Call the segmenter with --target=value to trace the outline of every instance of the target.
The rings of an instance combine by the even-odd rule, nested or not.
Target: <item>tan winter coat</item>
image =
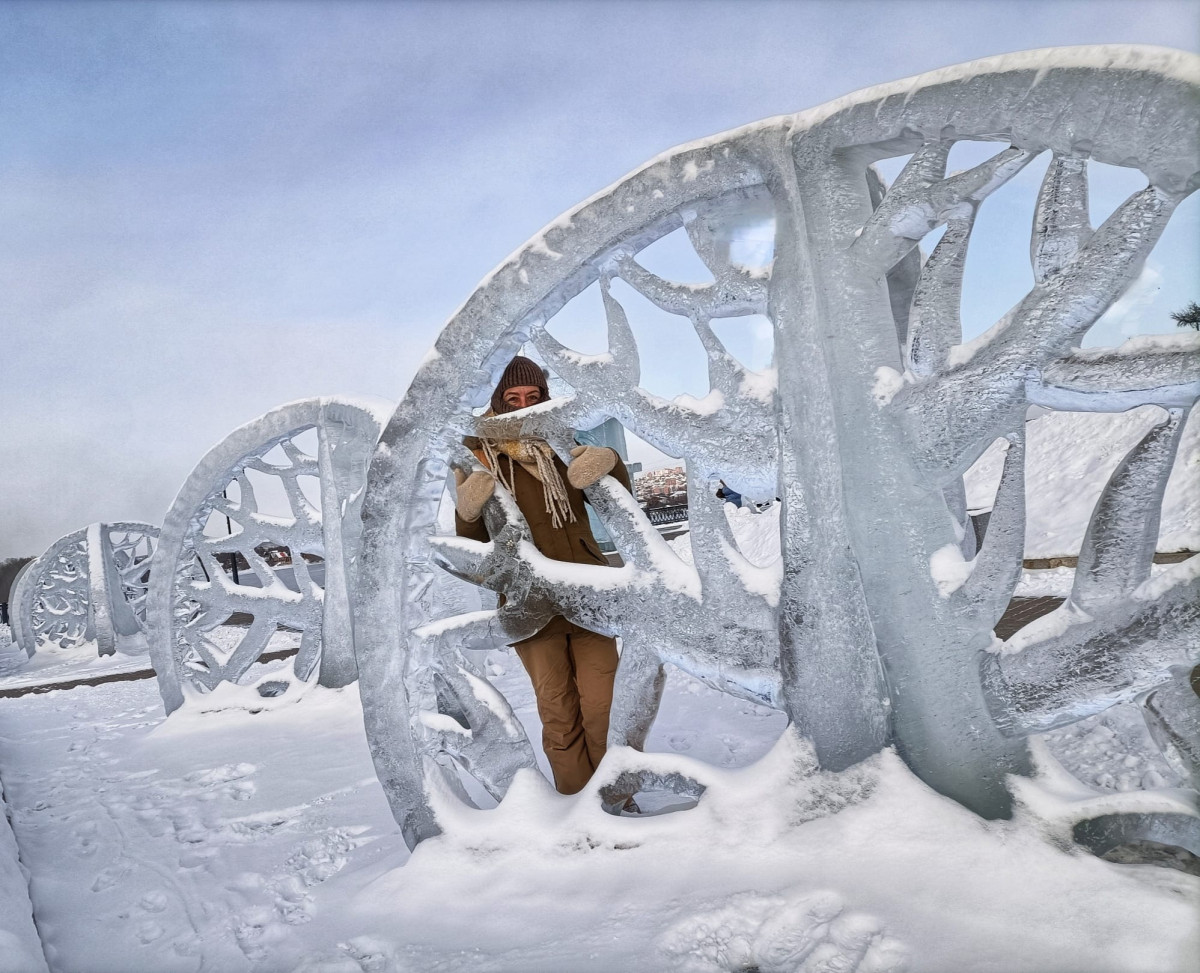
[[[553,526],[550,515],[546,510],[546,499],[541,482],[521,465],[502,453],[499,462],[512,465],[511,480],[514,484],[517,504],[529,526],[535,547],[545,556],[555,560],[608,566],[608,562],[601,551],[590,528],[583,492],[572,486],[567,479],[565,465],[556,456],[554,465],[562,480],[575,521],[558,528]],[[473,523],[465,521],[455,513],[456,534],[484,543],[490,540],[482,517]],[[544,628],[525,642],[557,634],[580,630],[561,616],[555,616]],[[631,493],[632,489],[628,472],[619,456],[611,474]],[[478,440],[469,437],[465,442],[486,469],[487,464]],[[511,470],[506,468],[504,472],[507,478]]]

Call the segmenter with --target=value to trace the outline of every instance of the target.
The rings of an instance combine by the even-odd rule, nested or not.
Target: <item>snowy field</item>
[[[1095,503],[1110,475],[1127,452],[1164,416],[1164,410],[1149,405],[1120,414],[1052,412],[1026,422],[1027,449],[1026,470],[1027,513],[1025,559],[1038,559],[1077,555]],[[1186,424],[1163,500],[1157,551],[1200,551],[1200,414],[1193,413]],[[973,513],[990,509],[1003,464],[1004,454],[995,443],[964,476],[968,508]]]
[[[1021,785],[1015,820],[989,824],[923,786],[890,751],[843,774],[803,773],[804,747],[784,731],[782,714],[715,693],[676,671],[647,749],[708,787],[697,806],[674,813],[617,818],[603,812],[594,791],[563,798],[532,771],[518,778],[501,808],[482,812],[446,807],[446,833],[409,854],[389,813],[367,752],[357,691],[313,688],[294,702],[254,713],[239,707],[163,716],[154,680],[121,682],[0,700],[0,769],[49,967],[70,973],[299,970],[326,973],[437,971],[1006,971],[1179,971],[1195,969],[1200,950],[1200,878],[1172,868],[1109,863],[1069,845],[1070,822],[1119,800],[1171,807],[1170,791],[1139,796],[1138,788],[1179,782],[1153,753],[1135,714],[1120,707],[1054,737],[1055,751],[1084,784],[1067,779],[1043,750],[1046,776]],[[540,732],[527,679],[514,656],[499,650],[485,664],[535,740]],[[0,908],[4,972],[39,969],[20,948],[22,901]],[[612,752],[600,774],[611,777],[633,753]]]

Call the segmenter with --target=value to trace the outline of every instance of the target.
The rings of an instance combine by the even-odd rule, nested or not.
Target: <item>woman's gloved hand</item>
[[[616,452],[610,448],[587,445],[580,445],[570,451],[572,459],[567,469],[567,478],[571,485],[578,489],[584,489],[594,484],[601,478],[606,475],[615,467],[618,457]]]
[[[489,473],[480,469],[468,474],[461,470],[455,468],[456,494],[455,508],[458,514],[464,521],[474,522],[479,519],[484,505],[493,494],[495,487],[495,478]]]

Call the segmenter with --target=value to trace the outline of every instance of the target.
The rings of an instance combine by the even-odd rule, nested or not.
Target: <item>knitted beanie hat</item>
[[[504,414],[516,410],[503,401],[504,392],[510,388],[526,386],[537,387],[541,394],[541,402],[550,398],[546,377],[540,366],[529,358],[517,355],[508,365],[502,375],[491,398],[491,410],[497,414]]]

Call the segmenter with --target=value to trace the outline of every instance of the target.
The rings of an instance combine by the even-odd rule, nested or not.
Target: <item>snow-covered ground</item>
[[[767,567],[780,561],[780,523],[781,507],[774,502],[760,512],[748,506],[736,507],[730,503],[725,503],[724,510],[739,551],[753,564],[760,567]],[[693,564],[693,559],[689,532],[685,532],[668,542],[677,555],[688,564]]]
[[[233,687],[164,719],[154,679],[124,681],[16,696],[32,687],[148,669],[145,656],[96,657],[95,645],[43,650],[28,661],[0,629],[0,777],[13,828],[0,818],[0,973],[130,973],[306,971],[310,973],[415,973],[419,971],[903,971],[1200,971],[1200,881],[1194,859],[1178,858],[1179,868],[1101,861],[1069,841],[1074,821],[1117,809],[1178,810],[1183,781],[1154,749],[1136,705],[1121,705],[1035,741],[1040,776],[1013,784],[1019,807],[1013,821],[985,822],[922,785],[890,751],[842,774],[815,772],[781,713],[720,694],[674,670],[645,755],[612,752],[591,789],[562,798],[539,773],[522,772],[500,808],[476,811],[439,797],[444,834],[409,853],[390,814],[369,756],[356,686],[266,700]],[[1074,554],[1104,479],[1154,417],[1142,410],[1122,416],[1049,416],[1029,423],[1029,558]],[[1200,425],[1191,421],[1167,494],[1159,550],[1196,549],[1200,538]],[[639,794],[640,818],[604,814],[595,788],[628,765],[681,771],[706,787],[697,805],[681,810],[674,795]],[[777,564],[779,507],[757,512],[725,506],[738,546],[754,565]],[[479,660],[536,741],[541,734],[528,681],[514,655],[497,650]],[[1068,594],[1073,570],[1025,571],[1017,595]],[[1001,458],[987,453],[967,477],[970,505],[986,510]],[[671,546],[690,561],[686,534]]]
[[[28,872],[20,863],[18,848],[9,822],[7,806],[0,795],[0,973],[45,973],[46,967],[42,948],[33,920],[32,907],[28,897]]]
[[[1136,788],[1173,782],[1132,713],[1114,720],[1115,711],[1055,736],[1054,749],[1083,783],[1067,780],[1047,756],[1048,775],[1019,787],[1020,809],[1013,821],[986,823],[922,785],[890,751],[841,775],[804,771],[805,753],[779,713],[714,692],[675,671],[644,759],[627,750],[611,753],[601,778],[642,759],[681,768],[708,788],[696,807],[666,815],[616,818],[604,813],[593,790],[563,798],[540,775],[523,772],[498,810],[472,811],[447,802],[442,817],[446,832],[409,854],[389,813],[367,751],[357,690],[310,689],[294,702],[252,713],[238,707],[203,713],[190,706],[165,721],[153,680],[113,683],[0,700],[0,769],[47,959],[55,971],[321,971],[748,971],[1180,971],[1194,969],[1200,952],[1200,878],[1170,868],[1104,862],[1065,841],[1072,821],[1117,799],[1171,806],[1170,792],[1140,795]],[[495,650],[484,664],[535,740],[540,732],[527,679],[514,656]],[[3,939],[1,970],[35,970]],[[0,900],[0,930],[19,927],[20,904]]]
[[[1026,471],[1027,514],[1025,559],[1036,559],[1077,555],[1095,503],[1116,465],[1141,437],[1166,414],[1153,405],[1126,412],[1116,414],[1049,412],[1026,423],[1027,448]],[[1194,412],[1187,422],[1163,502],[1157,551],[1200,551],[1200,418]],[[965,475],[968,507],[972,512],[990,510],[1005,456],[995,443]]]
[[[0,626],[0,686],[6,689],[48,685],[95,678],[114,673],[150,672],[152,668],[148,655],[136,655],[116,654],[106,657],[99,656],[94,641],[66,648],[46,643],[31,658],[13,647],[10,651],[9,632],[7,626]]]

